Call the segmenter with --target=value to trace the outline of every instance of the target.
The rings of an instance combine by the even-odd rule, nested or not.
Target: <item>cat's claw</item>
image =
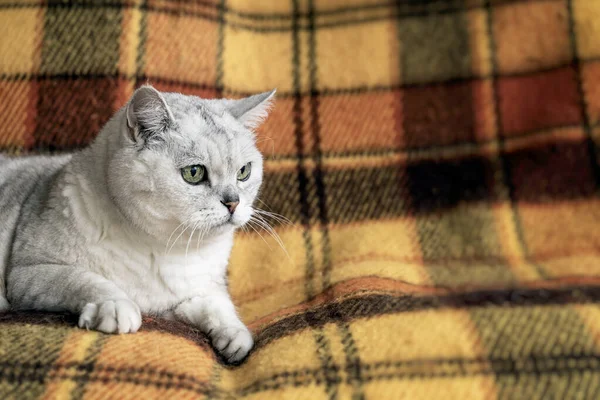
[[[216,329],[211,332],[212,343],[216,350],[230,363],[237,363],[245,359],[249,352],[252,348],[254,343],[251,333],[245,326],[236,326],[234,327],[225,327],[220,329]]]
[[[100,331],[106,333],[134,333],[141,327],[141,315],[139,307],[130,300],[117,300],[113,301],[107,301],[100,303],[87,303],[80,314],[78,326],[82,328]]]

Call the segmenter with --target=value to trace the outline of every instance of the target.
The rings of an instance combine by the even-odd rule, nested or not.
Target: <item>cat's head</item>
[[[195,229],[194,241],[200,237],[209,238],[235,229],[249,222],[253,214],[253,206],[263,179],[263,159],[257,148],[254,130],[266,116],[274,96],[274,91],[263,93],[237,100],[208,100],[176,93],[162,93],[150,86],[143,86],[137,90],[121,113],[119,147],[112,156],[109,165],[108,185],[110,194],[120,210],[130,221],[153,236],[166,240],[171,233],[176,236],[186,229],[182,236],[186,239]]]

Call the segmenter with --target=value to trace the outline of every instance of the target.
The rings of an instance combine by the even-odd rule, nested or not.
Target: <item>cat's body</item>
[[[12,160],[4,157],[0,158],[0,222],[0,280],[0,312],[9,308],[6,299],[6,287],[5,282],[7,270],[14,245],[15,231],[21,219],[26,219],[25,214],[31,212],[32,208],[46,196],[44,189],[50,185],[54,176],[69,160],[70,156],[64,157],[35,157],[21,158]]]
[[[70,156],[0,159],[0,309],[7,306],[6,298],[12,308],[72,312],[80,315],[79,326],[107,332],[135,332],[141,324],[140,312],[172,317],[194,325],[210,335],[217,350],[229,361],[235,362],[244,358],[252,346],[251,335],[239,319],[227,292],[226,270],[236,228],[248,222],[252,214],[252,205],[262,181],[262,159],[254,145],[254,137],[250,130],[264,114],[273,93],[254,96],[240,101],[210,101],[174,94],[161,94],[148,86],[136,91],[129,104],[115,115],[89,147]],[[241,180],[239,172],[251,167],[254,175]],[[205,175],[202,181],[196,182],[190,171],[199,174],[200,167]]]
[[[17,159],[5,167],[0,166],[2,194],[0,201],[0,214],[7,223],[0,228],[3,248],[2,253],[8,255],[12,253],[11,261],[6,271],[7,276],[22,274],[23,266],[44,261],[48,264],[63,264],[74,265],[98,274],[117,284],[140,308],[143,313],[161,314],[193,295],[198,289],[217,280],[223,281],[228,258],[233,242],[233,231],[202,241],[200,246],[180,240],[172,247],[157,241],[122,223],[115,209],[105,204],[111,201],[101,186],[94,186],[80,170],[77,174],[72,173],[79,163],[89,164],[89,159],[84,151],[70,163],[72,156],[54,157],[34,157]],[[29,290],[11,291],[11,302],[14,307],[52,310],[44,303],[29,297]],[[63,301],[56,305],[56,310],[77,311],[77,305]],[[67,292],[68,281],[58,280],[52,292]],[[26,177],[22,175],[22,170],[36,172]],[[22,268],[12,268],[13,264]],[[45,220],[52,223],[39,223]],[[12,196],[3,196],[11,192]]]

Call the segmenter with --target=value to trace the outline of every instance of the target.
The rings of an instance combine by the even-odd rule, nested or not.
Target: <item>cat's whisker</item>
[[[271,250],[272,250],[271,246],[269,244],[256,228],[252,225],[253,220],[251,219],[252,220],[248,221],[247,225],[255,231],[261,238],[269,248]]]
[[[264,225],[263,223],[259,223],[260,226],[271,236],[272,236],[277,243],[288,256],[290,256],[289,255],[282,240],[278,234],[269,226]]]
[[[170,247],[166,254],[169,254],[177,242],[186,231],[190,228],[189,221],[186,221],[186,226],[173,242]]]
[[[240,151],[242,153],[243,153],[248,149],[252,147],[254,147],[255,144],[253,143],[251,143],[243,147]]]
[[[201,240],[205,234],[206,231],[207,233],[207,229],[206,227],[202,229],[199,232],[197,240],[197,244],[196,251],[199,251],[199,247],[200,247]]]
[[[266,207],[270,210],[272,211],[272,209],[268,204],[258,197],[256,197],[256,200],[260,202]]]
[[[291,260],[291,258],[285,247],[280,239],[259,222],[257,221],[251,221],[253,222],[260,228],[266,232],[272,237],[273,237],[276,242],[278,245],[283,251],[287,258]]]
[[[273,219],[276,221],[285,225],[295,226],[295,224],[283,215],[272,212],[266,211],[261,209],[253,208],[253,211],[260,215],[268,217]]]
[[[206,226],[201,233],[201,235],[199,239],[197,244],[198,250],[199,248],[199,247],[206,234],[210,231],[210,228],[207,226]]]
[[[287,254],[285,247],[281,238],[278,234],[268,222],[258,215],[256,218],[263,227],[278,243],[286,253]]]
[[[254,207],[252,207],[253,210],[257,212],[262,214],[266,214],[271,217],[279,221],[284,221],[291,225],[291,226],[295,226],[295,223],[294,223],[286,217],[284,215],[274,212],[272,208],[265,202],[261,199],[257,197],[256,200],[257,200],[265,206],[268,210],[261,209]]]
[[[167,251],[169,244],[171,240],[171,239],[177,230],[185,224],[185,222],[183,222],[177,226],[173,231],[169,237],[166,244],[165,249],[165,253],[166,255]]]
[[[185,257],[186,262],[187,260],[188,252],[191,241],[196,230],[199,224],[199,222],[196,222],[194,225],[186,246]]]
[[[267,232],[274,239],[284,252],[286,254],[287,258],[291,260],[291,258],[288,253],[282,240],[272,227],[263,219],[259,216],[252,216],[250,222],[254,222],[258,226]]]

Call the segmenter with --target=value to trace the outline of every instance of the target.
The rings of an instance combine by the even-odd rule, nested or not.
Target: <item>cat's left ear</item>
[[[229,100],[226,107],[233,117],[243,124],[247,129],[255,129],[266,119],[273,102],[276,90],[274,88],[273,90],[237,100]]]
[[[165,100],[159,91],[149,85],[144,85],[137,89],[127,105],[126,110],[127,125],[129,129],[131,138],[134,141],[142,140],[147,141],[157,137],[165,133],[172,124],[173,120],[172,114]]]

